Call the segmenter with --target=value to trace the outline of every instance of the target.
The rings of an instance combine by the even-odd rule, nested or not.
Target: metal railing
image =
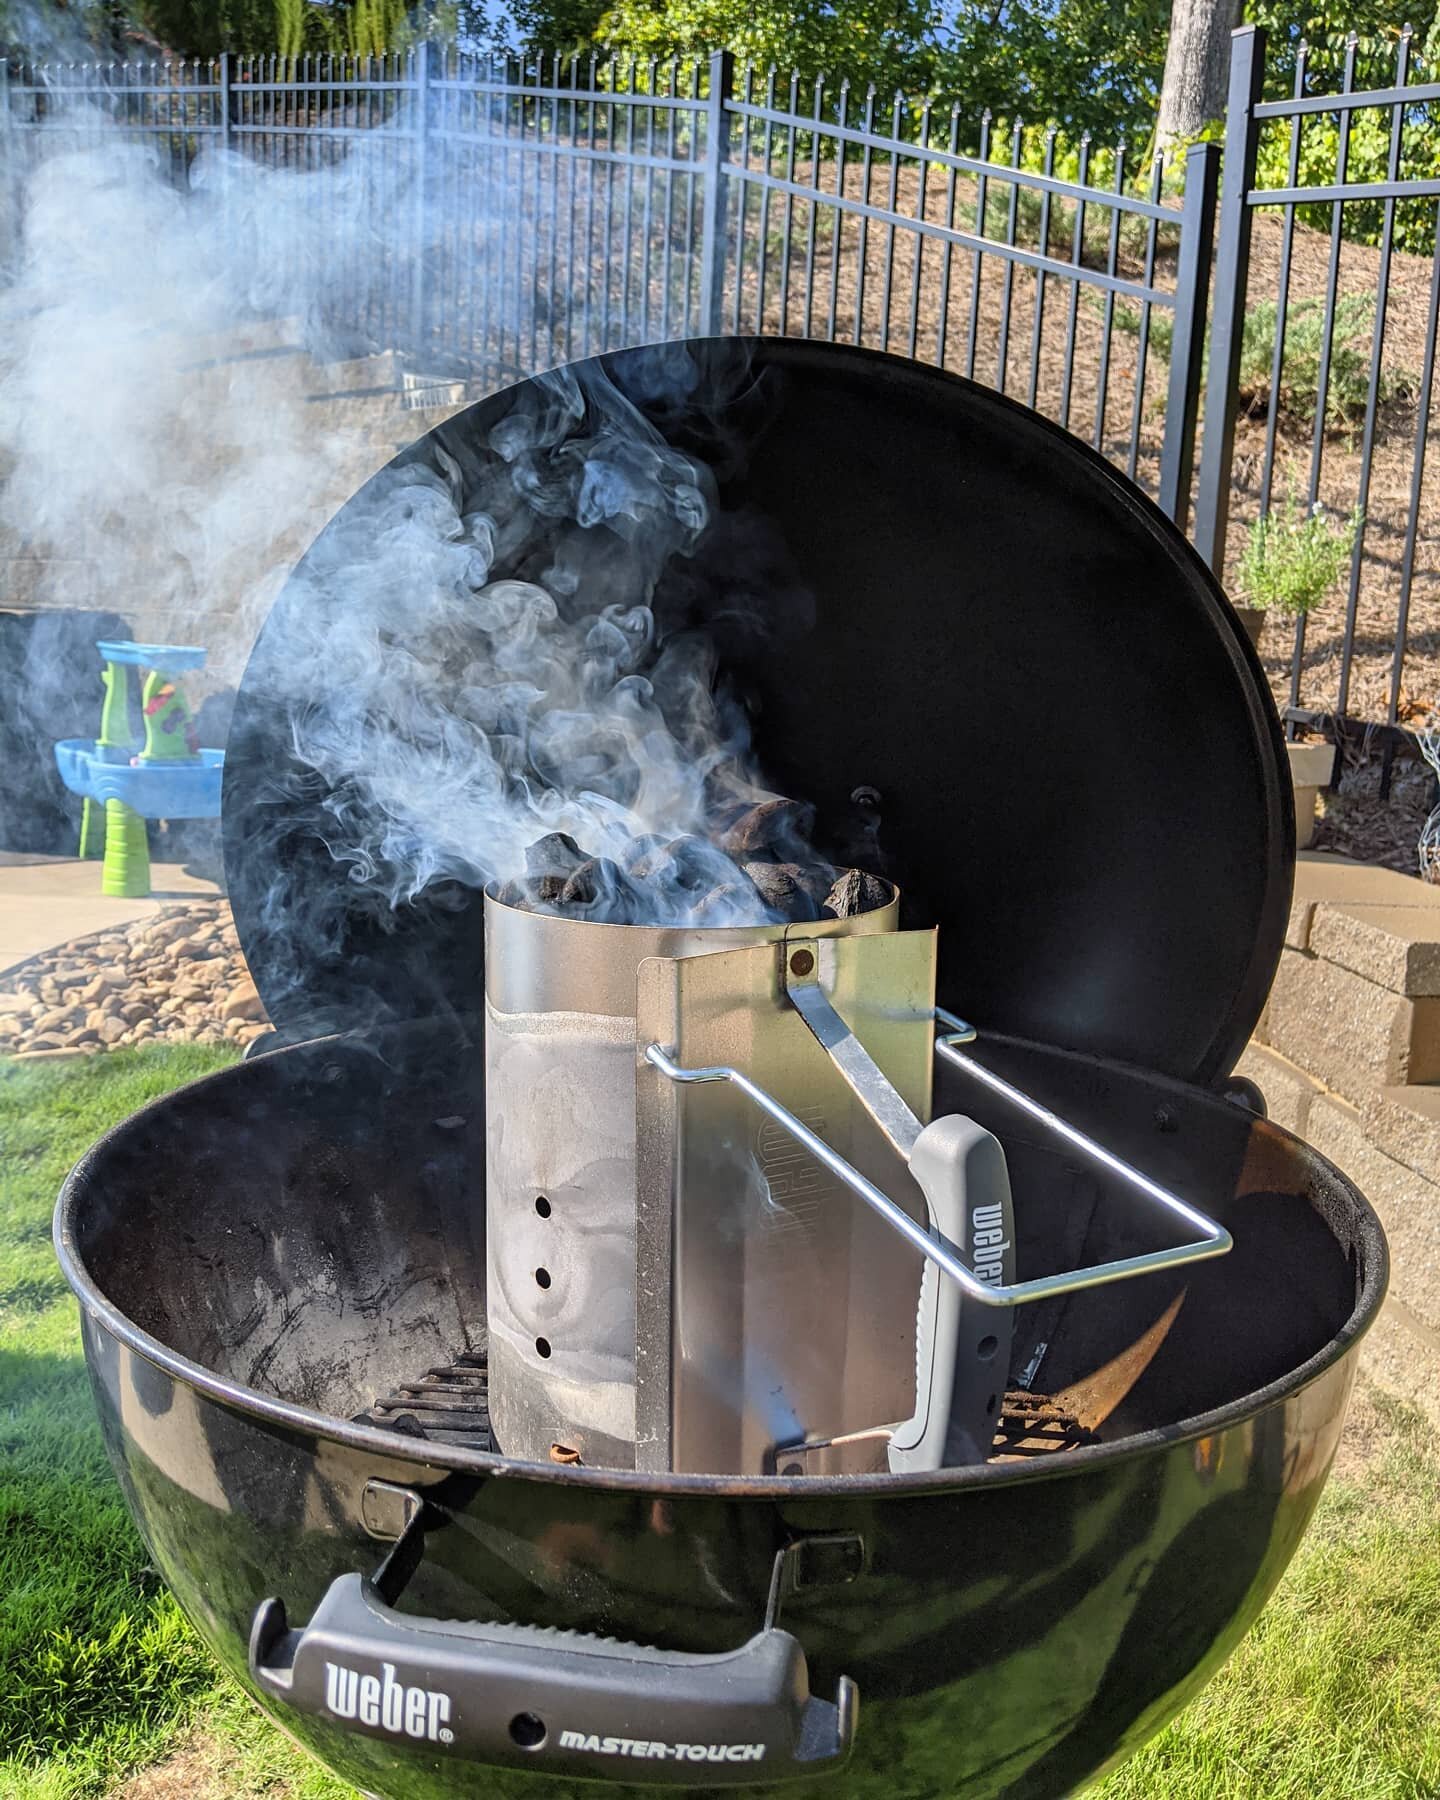
[[[1056,135],[1046,133],[1039,168],[1027,161],[1021,122],[998,144],[982,119],[977,154],[959,153],[962,108],[928,102],[913,110],[897,95],[879,120],[873,88],[857,104],[845,82],[832,92],[819,83],[803,101],[795,78],[778,101],[773,71],[759,88],[753,70],[736,92],[728,58],[717,58],[710,82],[722,144],[714,165],[725,229],[715,240],[723,264],[708,286],[720,303],[713,328],[839,338],[924,359],[1012,394],[1083,435],[1138,477],[1147,449],[1154,461],[1146,473],[1161,505],[1183,525],[1187,514],[1203,345],[1193,323],[1205,316],[1218,153],[1213,145],[1194,146],[1183,159],[1183,197],[1169,200],[1165,159],[1154,159],[1143,195],[1129,192],[1124,145],[1113,151],[1105,186],[1092,178],[1092,146],[1082,140],[1074,179],[1056,175]],[[1158,392],[1149,350],[1157,308],[1168,321],[1169,379]],[[1162,233],[1169,279],[1160,279]],[[1162,417],[1158,444],[1146,431]]]
[[[1237,563],[1230,520],[1264,518],[1280,503],[1308,513],[1318,507],[1357,519],[1342,606],[1296,616],[1285,669],[1271,672],[1291,730],[1322,728],[1339,739],[1357,722],[1384,743],[1386,782],[1393,753],[1416,749],[1401,709],[1427,700],[1440,713],[1440,563],[1435,551],[1426,463],[1440,299],[1440,177],[1432,151],[1440,84],[1413,81],[1411,33],[1398,34],[1392,78],[1385,86],[1356,88],[1358,40],[1348,39],[1338,92],[1311,93],[1307,49],[1300,47],[1289,97],[1264,101],[1264,32],[1246,27],[1235,35],[1227,116],[1225,176],[1220,206],[1205,438],[1199,476],[1194,538],[1213,568],[1233,575]],[[1350,165],[1358,133],[1384,127],[1384,179],[1353,179]],[[1301,179],[1307,131],[1334,131],[1334,162],[1327,179]],[[1273,344],[1251,344],[1249,358],[1263,351],[1268,369],[1244,371],[1246,323],[1273,317]],[[1397,208],[1407,208],[1429,252],[1402,251],[1397,241]],[[1373,254],[1356,246],[1351,227],[1359,208],[1380,227]],[[1305,406],[1287,407],[1288,372],[1304,359]],[[1265,132],[1277,134],[1270,165],[1285,172],[1265,179],[1256,171]],[[1405,344],[1393,344],[1397,291],[1408,315]],[[1272,217],[1263,269],[1255,257],[1257,223]],[[1318,211],[1328,226],[1321,240],[1296,225]],[[1246,388],[1264,387],[1258,417],[1246,418]],[[1422,175],[1406,176],[1412,146],[1421,148]],[[1417,599],[1427,611],[1419,634],[1413,632]],[[1407,667],[1425,692],[1406,695]],[[1308,292],[1299,288],[1302,250],[1307,262]],[[1396,373],[1410,350],[1419,364]],[[1237,425],[1250,440],[1237,455]]]
[[[1136,194],[1123,146],[1103,152],[1083,141],[1065,178],[1052,132],[1031,167],[1019,124],[1002,136],[980,120],[977,154],[962,154],[963,109],[852,95],[850,88],[737,73],[728,54],[698,64],[586,60],[486,63],[424,45],[395,59],[222,58],[215,62],[19,69],[0,98],[0,127],[12,176],[54,148],[81,146],[114,129],[154,145],[177,187],[216,149],[271,168],[344,172],[351,212],[370,219],[410,214],[413,226],[348,239],[340,252],[356,261],[344,310],[325,321],[342,344],[401,350],[422,376],[497,386],[560,360],[681,334],[747,330],[840,338],[921,357],[1013,394],[1081,433],[1149,487],[1176,518],[1187,512],[1198,400],[1218,149],[1197,145],[1173,172],[1157,158]],[[323,180],[315,185],[316,232],[324,232],[332,203]],[[1152,354],[1152,333],[1163,316],[1169,361]],[[207,174],[218,205],[226,184]]]
[[[1233,583],[1243,528],[1282,499],[1362,512],[1343,602],[1298,623],[1270,678],[1294,728],[1321,723],[1338,733],[1355,714],[1410,749],[1408,680],[1440,691],[1440,574],[1426,456],[1440,297],[1440,263],[1395,249],[1396,210],[1429,208],[1431,251],[1440,192],[1435,160],[1415,175],[1405,146],[1433,127],[1440,86],[1413,81],[1409,34],[1402,34],[1390,85],[1357,89],[1353,42],[1337,93],[1313,93],[1303,48],[1288,98],[1263,100],[1264,35],[1248,28],[1235,35],[1223,192],[1218,144],[1133,169],[1126,153],[969,115],[960,107],[737,69],[726,54],[698,63],[584,59],[486,62],[422,46],[391,58],[252,59],[0,69],[0,153],[11,188],[40,157],[117,133],[154,150],[167,177],[198,206],[227,205],[226,171],[262,167],[308,174],[315,242],[328,245],[344,278],[324,284],[321,322],[338,354],[398,350],[410,394],[492,389],[556,362],[657,339],[738,330],[845,340],[923,359],[1009,393],[1086,438],[1146,487],[1183,526],[1194,487],[1196,544]],[[1356,335],[1347,208],[1378,219],[1378,252],[1361,277],[1371,325]],[[1348,163],[1353,134],[1378,117],[1391,133],[1385,180],[1356,181]],[[1283,406],[1302,325],[1313,339],[1310,413]],[[1400,313],[1414,326],[1413,364],[1398,383],[1387,361],[1387,328]],[[1333,179],[1300,157],[1304,132],[1337,131]],[[1274,315],[1267,374],[1253,375],[1255,322]],[[1323,268],[1316,274],[1315,208],[1329,209]],[[1260,165],[1265,134],[1288,134],[1288,153]],[[1208,315],[1210,352],[1203,441],[1199,420]]]

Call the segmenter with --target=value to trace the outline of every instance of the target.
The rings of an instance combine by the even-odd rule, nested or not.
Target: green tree
[[[743,63],[762,71],[773,64],[784,77],[796,69],[807,83],[822,73],[848,78],[854,89],[873,81],[882,90],[924,90],[933,81],[938,10],[931,0],[766,0],[619,0],[607,6],[590,0],[519,0],[511,8],[517,29],[527,46],[537,50],[568,52],[592,47],[638,53],[642,57],[697,57],[728,48]]]
[[[1301,43],[1307,46],[1305,89],[1310,94],[1336,93],[1342,87],[1351,31],[1355,36],[1355,87],[1389,87],[1395,82],[1401,11],[1388,0],[1357,0],[1343,11],[1286,0],[1250,0],[1249,16],[1267,29],[1266,96],[1277,98],[1293,93]],[[1389,109],[1367,108],[1353,112],[1346,166],[1347,179],[1356,184],[1387,177],[1391,124]],[[1440,112],[1431,104],[1407,108],[1400,168],[1401,179],[1434,181],[1440,174]],[[1298,178],[1300,185],[1322,185],[1335,181],[1339,154],[1338,117],[1322,113],[1309,116],[1299,139]],[[1440,76],[1440,0],[1426,0],[1406,9],[1412,26],[1410,82],[1434,83]],[[1428,255],[1435,243],[1435,202],[1403,199],[1395,210],[1394,241],[1401,250]],[[1262,127],[1258,163],[1260,186],[1290,186],[1291,122],[1279,119]],[[1355,201],[1343,208],[1342,232],[1350,241],[1377,243],[1383,227],[1384,209],[1381,201]],[[1298,209],[1304,222],[1328,234],[1332,221],[1331,206],[1323,204]]]
[[[1165,150],[1201,136],[1225,112],[1231,56],[1231,36],[1240,19],[1243,0],[1172,0],[1165,64],[1159,98],[1155,142]]]
[[[342,36],[340,47],[357,57],[379,56],[405,47],[411,37],[405,0],[352,0],[336,23]]]
[[[1060,124],[1076,135],[1084,130],[1109,143],[1123,136],[1140,145],[1152,134],[1171,0],[1034,0],[1029,4],[1006,4],[1004,0],[893,0],[654,0],[517,0],[511,12],[526,47],[543,51],[603,48],[657,56],[702,56],[722,47],[761,71],[773,65],[784,79],[795,69],[806,87],[820,74],[848,78],[854,92],[874,82],[885,106],[897,88],[913,96],[931,93],[962,102],[962,142],[973,148],[982,112]]]
[[[211,56],[222,50],[295,54],[312,47],[365,55],[404,50],[422,32],[475,51],[519,41],[530,53],[632,52],[642,57],[699,57],[724,47],[761,73],[773,65],[783,86],[797,70],[806,94],[818,75],[850,80],[852,118],[873,82],[883,116],[896,89],[961,105],[961,148],[974,150],[984,110],[996,119],[997,154],[1005,152],[1015,118],[1025,119],[1024,157],[1040,156],[1045,124],[1062,127],[1061,167],[1073,173],[1073,143],[1082,131],[1101,144],[1128,141],[1132,175],[1140,180],[1156,128],[1174,0],[510,0],[508,27],[503,0],[388,0],[334,0],[324,8],[302,0],[127,0],[26,0],[22,16],[41,27],[45,43],[73,43],[77,28],[107,55],[123,51],[126,20],[181,54]],[[1292,90],[1300,43],[1309,44],[1307,91],[1332,93],[1340,87],[1350,34],[1356,34],[1356,84],[1387,87],[1393,81],[1401,10],[1393,0],[1246,0],[1246,17],[1268,31],[1267,92],[1276,97]],[[1347,173],[1359,183],[1385,174],[1390,120],[1382,108],[1354,115]],[[1408,111],[1402,178],[1440,176],[1440,110],[1421,103]],[[1337,120],[1323,112],[1308,116],[1301,139],[1300,180],[1312,184],[1333,180],[1338,146]],[[1408,11],[1414,27],[1411,81],[1435,81],[1440,67],[1440,0],[1421,0]],[[1434,209],[1430,203],[1405,200],[1397,207],[1396,234],[1400,247],[1424,253],[1434,242]],[[1287,185],[1289,121],[1274,121],[1262,130],[1259,173],[1263,185]],[[1380,202],[1346,205],[1342,229],[1353,239],[1375,242],[1383,220]],[[18,29],[21,0],[0,0],[0,18],[8,12]],[[1306,222],[1328,230],[1329,208],[1312,209]]]
[[[314,12],[309,0],[275,0],[276,47],[280,55],[287,58],[294,58],[304,54],[308,46],[309,24]]]
[[[404,49],[432,23],[453,39],[453,28],[444,30],[466,8],[466,0],[429,0],[429,4],[407,5],[406,0],[334,0],[325,8],[306,0],[42,0],[23,8],[12,2],[0,5],[0,24],[23,40],[33,38],[37,44],[74,46],[78,36],[106,54],[124,54],[127,32],[138,32],[180,55],[209,58],[228,50],[233,53],[299,55],[312,50],[348,51],[362,56]],[[468,10],[483,16],[484,5],[471,3]]]
[[[1100,143],[1113,144],[1124,137],[1138,153],[1151,136],[1164,61],[1170,0],[1048,0],[996,10],[994,6],[963,0],[948,17],[936,66],[938,91],[961,102],[968,116],[986,110],[999,117],[1022,116],[1031,123],[1060,125],[1071,139],[1087,131]]]
[[[513,0],[509,8],[514,35],[524,49],[542,54],[585,52],[601,46],[601,26],[610,0]],[[487,16],[481,24],[475,17],[483,8],[464,6],[461,10],[461,29],[488,38],[493,29]]]
[[[1349,0],[1345,6],[1309,3],[1305,0],[1247,0],[1246,21],[1265,27],[1267,37],[1266,96],[1278,98],[1292,93],[1297,53],[1302,42],[1308,46],[1308,89],[1319,92],[1339,90],[1348,39],[1352,31],[1357,39],[1357,85],[1388,86],[1393,75],[1401,24],[1408,20],[1413,29],[1413,42],[1422,60],[1428,60],[1436,45],[1437,0],[1401,5],[1395,0]]]
[[[245,52],[273,51],[276,47],[276,0],[138,0],[131,13],[135,23],[165,46],[183,55],[213,57],[227,50]]]

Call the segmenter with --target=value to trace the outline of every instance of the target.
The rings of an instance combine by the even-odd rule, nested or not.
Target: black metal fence
[[[996,141],[982,121],[978,155],[960,154],[962,110],[852,94],[848,84],[801,86],[737,72],[725,54],[698,65],[626,60],[483,64],[424,45],[402,59],[276,58],[10,70],[0,120],[12,174],[55,149],[79,147],[114,129],[153,145],[178,186],[217,149],[276,169],[344,171],[350,215],[389,225],[364,234],[343,314],[328,321],[343,342],[401,349],[418,368],[494,386],[560,359],[683,333],[740,329],[842,338],[927,358],[1017,395],[1082,433],[1149,486],[1178,518],[1187,510],[1196,415],[1219,150],[1198,145],[1173,170],[1157,158],[1136,188],[1124,151],[1079,144],[1067,177],[1052,133],[1032,163],[1019,125]],[[322,181],[314,189],[317,233],[333,205]],[[206,196],[223,205],[225,182],[209,169]],[[1151,354],[1158,320],[1168,356]]]
[[[1335,730],[1357,717],[1389,739],[1387,753],[1413,746],[1413,734],[1391,730],[1432,710],[1440,719],[1440,557],[1436,553],[1437,497],[1426,470],[1440,294],[1440,180],[1434,155],[1440,83],[1416,81],[1409,28],[1398,34],[1391,78],[1382,86],[1357,87],[1358,39],[1347,42],[1338,92],[1311,93],[1306,49],[1297,55],[1292,93],[1282,100],[1263,101],[1264,36],[1252,28],[1236,33],[1229,94],[1225,179],[1220,211],[1207,423],[1197,500],[1196,542],[1213,567],[1233,574],[1236,564],[1230,521],[1266,517],[1278,504],[1353,516],[1356,529],[1342,601],[1296,619],[1276,683],[1292,726]],[[1384,177],[1357,179],[1350,166],[1357,138],[1384,130]],[[1335,141],[1329,179],[1301,178],[1317,162],[1306,137],[1319,131]],[[1266,132],[1274,134],[1270,166],[1284,169],[1278,180],[1256,173]],[[1269,321],[1271,342],[1246,343],[1247,321]],[[1357,242],[1356,215],[1379,227],[1374,245]],[[1246,369],[1259,352],[1269,367]]]
[[[1440,86],[1415,82],[1407,33],[1388,88],[1357,90],[1353,45],[1339,94],[1311,94],[1303,49],[1289,99],[1262,101],[1263,37],[1252,29],[1236,34],[1223,195],[1216,143],[1134,168],[1124,146],[1071,145],[1015,122],[971,121],[961,108],[736,70],[723,54],[700,64],[550,59],[493,65],[421,45],[406,57],[258,59],[6,69],[0,94],[0,144],[10,195],[39,158],[119,133],[148,147],[194,206],[233,204],[237,172],[260,166],[306,175],[315,237],[346,277],[322,285],[323,325],[342,352],[399,350],[415,383],[466,381],[483,391],[564,359],[686,333],[741,330],[842,339],[924,359],[1005,390],[1085,437],[1139,480],[1183,526],[1195,491],[1197,545],[1233,581],[1246,532],[1281,500],[1362,513],[1343,601],[1299,622],[1270,675],[1295,725],[1354,715],[1402,728],[1424,698],[1440,701],[1440,579],[1425,456],[1434,371],[1440,263],[1395,246],[1396,207],[1440,208],[1440,180],[1406,175],[1405,136],[1429,130]],[[1385,114],[1393,142],[1384,182],[1350,180],[1347,161],[1355,120]],[[1339,133],[1334,181],[1301,183],[1301,133],[1328,124]],[[1264,133],[1289,132],[1288,185],[1256,185]],[[1344,209],[1378,206],[1380,242],[1354,263]],[[1413,364],[1396,377],[1394,337],[1397,319],[1416,340]],[[1331,208],[1328,235],[1308,224],[1318,206]],[[1310,399],[1296,411],[1283,401],[1300,384]],[[1201,428],[1208,317],[1210,366]],[[1297,385],[1296,358],[1315,365]]]

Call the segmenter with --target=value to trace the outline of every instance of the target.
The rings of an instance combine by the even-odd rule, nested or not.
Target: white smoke
[[[719,690],[707,640],[658,628],[654,594],[666,572],[692,555],[716,510],[714,483],[704,466],[673,449],[609,378],[561,373],[526,391],[483,441],[429,453],[386,471],[316,548],[288,605],[285,647],[266,667],[295,761],[324,793],[313,826],[353,882],[393,909],[445,881],[472,887],[521,875],[526,847],[546,832],[569,832],[592,855],[620,858],[636,837],[712,837],[734,806],[767,798],[749,766],[747,719]],[[337,319],[365,315],[366,283],[435,246],[476,259],[525,254],[524,220],[473,217],[474,185],[455,194],[465,220],[446,217],[446,183],[418,191],[403,162],[372,155],[362,137],[332,166],[298,174],[205,148],[181,185],[166,163],[92,112],[70,116],[77,145],[40,160],[23,185],[23,239],[0,313],[0,448],[10,467],[0,498],[0,525],[40,555],[81,558],[93,569],[94,603],[171,619],[170,640],[205,644],[232,679],[293,560],[366,473],[367,445],[337,429],[319,431],[302,392],[275,381],[272,351],[295,343],[321,353]],[[679,346],[648,354],[630,371],[638,394],[684,403],[698,374]],[[710,923],[771,916],[735,866],[718,852],[707,888],[736,887]],[[657,917],[687,918],[701,891],[661,880],[650,892]]]
[[[331,281],[354,268],[375,216],[370,207],[381,172],[365,156],[313,177],[264,170],[238,156],[202,155],[193,172],[193,193],[178,191],[155,153],[90,119],[87,146],[47,156],[28,174],[21,198],[23,237],[14,280],[0,301],[0,448],[10,467],[0,498],[0,524],[27,556],[87,563],[95,603],[190,623],[195,640],[215,647],[224,674],[235,675],[284,570],[376,457],[362,433],[318,430],[301,381],[277,375],[277,353],[296,368],[302,348],[316,343]],[[329,244],[315,228],[319,217],[328,219]]]
[[[287,592],[282,651],[266,664],[266,687],[285,709],[296,767],[322,779],[312,825],[357,882],[400,906],[439,880],[475,887],[524,877],[527,851],[541,836],[563,831],[593,856],[614,860],[597,915],[690,923],[702,902],[709,924],[752,922],[772,916],[735,860],[713,845],[728,817],[771,799],[750,768],[748,719],[722,687],[710,638],[694,629],[661,630],[655,607],[658,586],[695,552],[717,505],[711,471],[670,446],[607,371],[595,366],[538,377],[488,429],[457,436],[457,455],[437,441],[375,479],[315,547]],[[681,401],[700,376],[686,349],[635,351],[619,363],[626,384]],[[638,841],[688,839],[685,856],[652,858],[642,897],[621,878]]]

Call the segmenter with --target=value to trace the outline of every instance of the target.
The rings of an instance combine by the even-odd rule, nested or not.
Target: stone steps
[[[1440,1425],[1440,888],[1394,872],[1313,853],[1301,855],[1282,963],[1255,1038],[1237,1068],[1262,1088],[1273,1120],[1307,1140],[1351,1176],[1376,1206],[1392,1249],[1391,1297],[1366,1349],[1367,1365],[1382,1385],[1422,1406]]]
[[[1271,1119],[1302,1137],[1351,1177],[1374,1206],[1386,1233],[1391,1259],[1390,1290],[1380,1319],[1365,1342],[1364,1365],[1381,1386],[1421,1408],[1440,1426],[1440,1154],[1440,1087],[1406,1087],[1376,1092],[1359,1107],[1332,1091],[1277,1052],[1252,1043],[1236,1070],[1256,1082],[1266,1097]]]
[[[1374,1090],[1440,1082],[1440,888],[1391,871],[1306,852],[1297,863],[1295,894],[1281,964],[1256,1036],[1359,1106]]]

